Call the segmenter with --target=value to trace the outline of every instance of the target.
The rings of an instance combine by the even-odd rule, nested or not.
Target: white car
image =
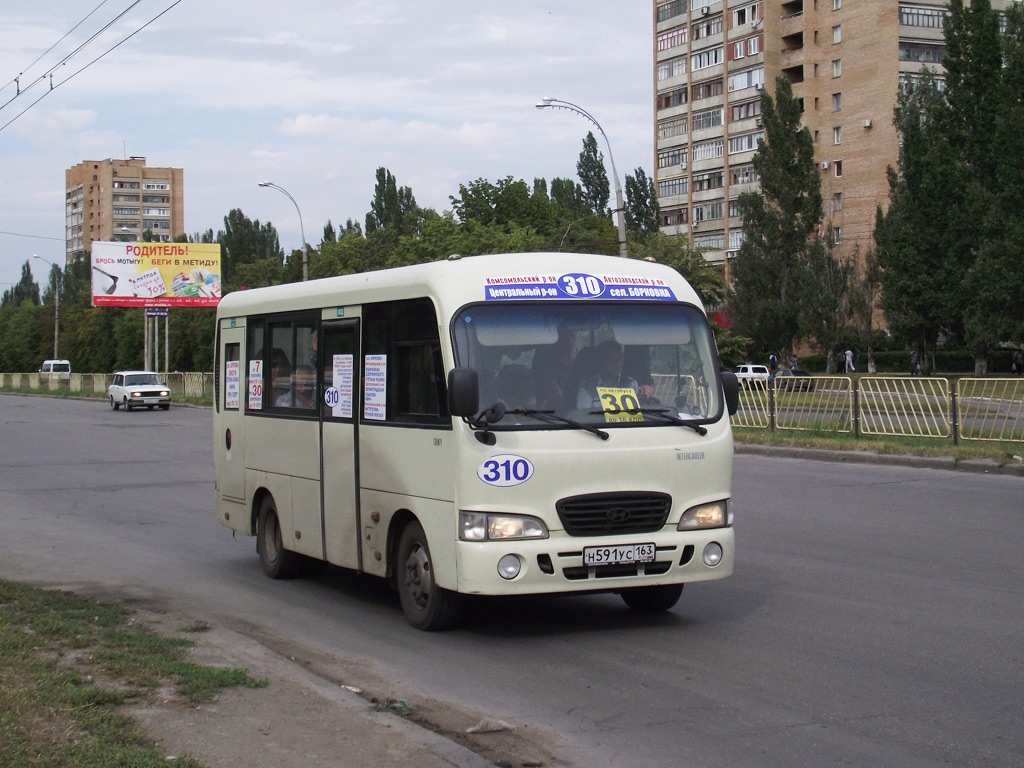
[[[115,372],[108,388],[109,401],[112,409],[117,410],[123,405],[126,411],[143,406],[151,410],[158,406],[164,410],[169,410],[171,399],[171,392],[168,386],[156,372],[131,370]]]
[[[761,365],[743,364],[735,367],[734,372],[742,388],[758,387],[764,389],[767,387],[771,374],[767,366]]]

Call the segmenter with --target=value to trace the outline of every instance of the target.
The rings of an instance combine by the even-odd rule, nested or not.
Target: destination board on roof
[[[670,286],[660,279],[638,276],[574,273],[561,274],[534,274],[499,276],[485,278],[485,300],[576,299],[639,300],[655,300],[676,301],[677,297]]]

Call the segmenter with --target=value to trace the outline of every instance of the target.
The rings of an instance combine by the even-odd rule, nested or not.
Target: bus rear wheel
[[[629,608],[636,611],[653,613],[666,611],[672,608],[680,599],[684,584],[672,584],[632,588],[623,591],[619,594]]]
[[[434,578],[434,570],[425,534],[419,522],[412,522],[405,527],[399,540],[396,564],[396,580],[402,607],[408,621],[414,628],[430,631],[445,629],[455,625],[462,616],[463,600],[459,594],[440,588]]]
[[[289,579],[300,575],[302,568],[302,556],[287,550],[283,547],[280,525],[273,497],[267,495],[261,503],[257,521],[257,548],[264,573],[272,579]]]

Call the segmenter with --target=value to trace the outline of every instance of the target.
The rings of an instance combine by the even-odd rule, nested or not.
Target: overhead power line
[[[54,83],[52,77],[54,70],[62,65],[104,30],[106,29],[131,8],[138,4],[142,0],[138,0],[93,36],[57,65],[35,81],[33,85],[46,78],[50,78],[50,88],[7,122],[0,126],[0,131],[4,130],[44,98],[58,88],[71,80],[112,52],[156,21],[179,4],[183,0],[176,0],[166,8],[137,29],[116,43],[101,54],[61,81]]]

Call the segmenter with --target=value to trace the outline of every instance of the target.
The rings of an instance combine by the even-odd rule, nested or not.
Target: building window
[[[832,96],[832,107],[833,111],[841,111],[842,107],[842,93],[833,93]]]
[[[657,74],[657,80],[662,80],[686,74],[686,56],[680,56],[658,63]]]
[[[721,15],[717,17],[696,23],[692,24],[693,39],[698,40],[722,32],[723,28],[723,19]]]
[[[840,77],[842,73],[842,59],[832,60],[832,76],[836,78]]]
[[[843,176],[843,160],[837,160],[833,162],[834,173],[837,178]]]
[[[946,56],[946,46],[938,44],[931,44],[901,41],[899,48],[899,61],[916,62],[934,64],[941,64]]]
[[[693,191],[698,192],[721,188],[724,186],[724,171],[720,170],[707,173],[693,175]]]
[[[676,196],[688,194],[689,186],[689,179],[685,176],[659,181],[658,188],[658,194],[659,198]]]
[[[679,166],[686,162],[687,158],[687,147],[682,147],[658,153],[658,169],[672,168]]]
[[[661,93],[657,95],[657,109],[662,110],[687,104],[687,88],[684,86],[679,88]]]
[[[729,248],[732,250],[736,250],[740,248],[744,239],[744,232],[740,229],[735,229],[730,231],[729,236]],[[729,204],[731,206],[734,201]]]
[[[688,209],[684,207],[664,209],[661,212],[661,226],[666,227],[684,225],[688,224]]]
[[[724,91],[724,82],[723,78],[718,78],[695,84],[691,87],[691,98],[695,101],[701,99],[722,95]]]
[[[698,235],[693,238],[694,247],[711,250],[722,250],[724,247],[724,232],[718,232],[705,235]]]
[[[724,200],[719,200],[698,204],[692,206],[692,219],[694,223],[724,218]]]
[[[753,24],[760,16],[760,4],[757,3],[732,10],[732,28],[741,26],[745,24]]]
[[[761,114],[761,99],[757,99],[732,106],[732,120],[735,121],[755,117]]]
[[[728,89],[730,92],[751,87],[763,87],[764,81],[764,67],[758,67],[753,69],[744,71],[729,76],[729,82]]]
[[[723,110],[719,108],[695,113],[692,114],[692,130],[702,130],[723,125]]]
[[[834,243],[837,245],[842,243],[843,239],[843,234],[841,226],[837,226],[833,228],[834,239]]]
[[[148,190],[169,190],[170,186],[168,182],[147,181],[143,183],[143,189]]]
[[[759,43],[760,38],[758,36],[754,36],[747,39],[747,55],[753,55],[759,52],[760,48]]]
[[[763,130],[758,132],[750,133],[739,136],[733,137],[729,139],[729,153],[732,154],[757,150],[759,141],[763,140],[764,134]]]
[[[899,9],[899,24],[907,26],[942,29],[944,19],[947,14],[947,10],[930,7],[917,7],[901,5]]]
[[[837,192],[833,194],[833,212],[836,213],[843,211],[843,192]]]
[[[721,64],[723,60],[723,48],[720,46],[701,51],[692,55],[691,60],[692,70],[696,71],[716,65]]]
[[[661,22],[680,15],[686,12],[686,5],[685,0],[672,0],[672,1],[658,6],[657,11],[657,21]]]
[[[720,158],[724,155],[724,143],[723,139],[715,139],[715,140],[694,144],[693,149],[693,160],[695,161]]]
[[[682,116],[665,120],[658,122],[658,139],[666,139],[681,135],[685,135],[688,131],[688,120],[687,116]]]
[[[739,41],[734,43],[734,48],[733,59],[741,59],[745,57],[746,53],[746,46],[745,41]]]
[[[842,35],[841,24],[832,27],[833,39],[833,43],[837,44],[841,43],[842,39]]]
[[[657,38],[657,50],[662,51],[670,49],[687,43],[689,38],[688,27],[684,26],[658,34]]]
[[[834,144],[838,145],[842,143],[842,126],[835,126],[833,129],[833,136]]]
[[[733,185],[755,183],[759,181],[759,176],[752,165],[731,166],[730,170],[730,183]]]

